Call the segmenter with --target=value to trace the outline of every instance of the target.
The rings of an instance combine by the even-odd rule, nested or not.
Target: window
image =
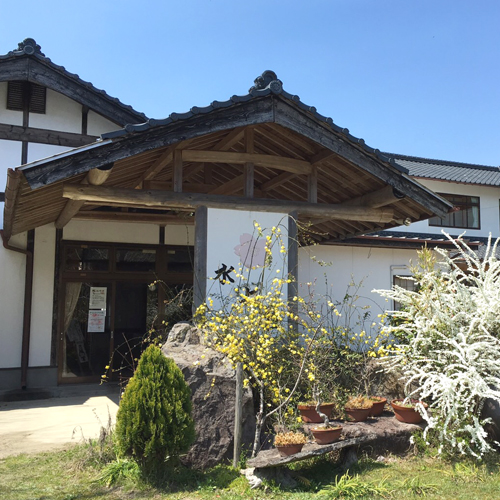
[[[400,287],[406,290],[413,291],[417,291],[417,283],[411,279],[411,275],[394,275],[393,278],[393,285]],[[393,308],[395,311],[400,310],[400,305],[398,301],[394,301]]]
[[[7,110],[23,111],[25,103],[29,106],[29,112],[42,114],[46,114],[46,87],[26,81],[8,81],[7,102]]]
[[[448,227],[471,229],[480,229],[480,201],[479,197],[443,194],[439,194],[459,209],[458,210],[447,214],[444,218],[436,217],[429,219],[429,226]]]

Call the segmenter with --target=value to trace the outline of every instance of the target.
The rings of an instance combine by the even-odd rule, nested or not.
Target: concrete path
[[[94,389],[90,391],[86,388],[72,388],[58,393],[59,397],[49,399],[6,403],[0,403],[0,459],[13,455],[23,453],[36,453],[64,448],[86,439],[98,437],[101,426],[106,427],[110,416],[114,424],[118,407],[119,395],[118,387],[99,391]]]

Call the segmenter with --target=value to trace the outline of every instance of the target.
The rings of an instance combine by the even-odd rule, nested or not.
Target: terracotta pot
[[[305,444],[290,444],[292,445],[276,446],[281,456],[289,456],[300,452]]]
[[[382,397],[373,397],[372,402],[373,400],[372,410],[371,408],[370,416],[376,417],[381,415],[383,413],[386,402],[387,404],[387,399]]]
[[[340,437],[342,428],[339,426],[334,427],[324,428],[312,428],[311,431],[314,437],[317,444],[322,445],[329,444],[338,441]]]
[[[303,422],[310,423],[322,423],[323,421],[319,415],[316,410],[316,405],[312,404],[299,404],[298,409],[301,415]],[[319,406],[321,411],[321,412],[325,414],[329,419],[334,407],[334,403],[326,403]]]
[[[345,408],[345,412],[349,418],[353,421],[357,422],[361,422],[367,420],[368,416],[369,416],[372,409],[371,407],[363,409],[361,408]]]
[[[416,424],[422,422],[423,418],[419,412],[413,407],[400,406],[403,400],[392,400],[391,404],[397,420],[403,422]],[[416,404],[420,401],[417,400],[411,400],[411,403]],[[426,409],[428,405],[426,403],[422,403]]]

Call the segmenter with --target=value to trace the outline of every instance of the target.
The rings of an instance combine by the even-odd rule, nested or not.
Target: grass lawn
[[[135,500],[156,499],[186,500],[197,499],[260,499],[287,498],[294,500],[341,498],[371,498],[406,499],[424,497],[432,499],[467,500],[500,498],[500,456],[479,465],[470,461],[453,463],[430,457],[388,457],[383,463],[364,458],[345,477],[337,468],[332,458],[312,461],[295,465],[293,473],[300,485],[296,490],[284,492],[271,483],[265,490],[250,490],[246,481],[239,473],[230,467],[220,466],[204,473],[178,468],[169,479],[169,484],[160,488],[154,488],[139,481],[125,478],[109,488],[97,479],[103,474],[103,465],[89,454],[89,445],[80,445],[66,451],[13,457],[0,461],[0,499],[5,500],[78,500],[131,499]]]

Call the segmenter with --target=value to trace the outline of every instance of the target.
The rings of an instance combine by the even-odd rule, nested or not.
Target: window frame
[[[449,213],[444,217],[431,217],[428,221],[430,227],[443,227],[463,229],[480,230],[481,228],[481,220],[480,197],[460,194],[438,193],[438,195],[448,200],[456,207],[460,207],[460,209]],[[470,219],[471,221],[473,218],[472,209],[477,208],[477,226],[471,225]],[[460,215],[460,220],[466,220],[465,226],[456,222],[459,213]],[[462,202],[459,198],[466,199]]]

